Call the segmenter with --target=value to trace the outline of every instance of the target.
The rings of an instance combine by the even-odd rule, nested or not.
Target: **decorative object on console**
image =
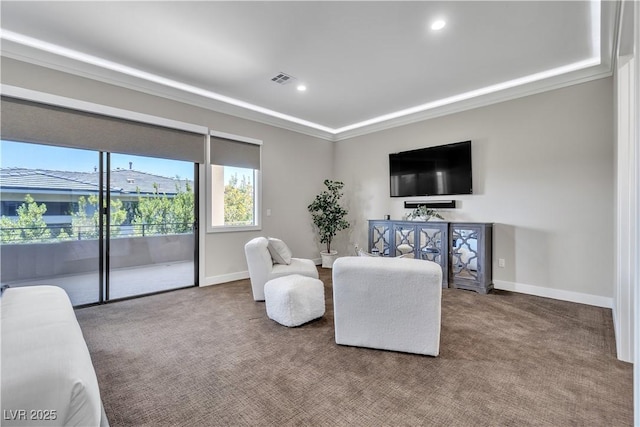
[[[331,243],[337,232],[349,228],[349,223],[345,218],[348,212],[344,207],[340,205],[340,200],[343,194],[340,190],[344,187],[344,183],[339,181],[334,181],[326,179],[323,184],[328,188],[316,196],[314,200],[308,207],[309,212],[311,213],[314,225],[320,237],[320,243],[326,243],[326,251],[321,251],[322,263],[322,268],[332,268],[333,263],[337,257],[337,251],[331,249]]]
[[[435,209],[429,208],[424,205],[420,205],[407,215],[407,219],[414,220],[428,221],[433,218],[438,218],[444,220],[444,217],[438,213]]]

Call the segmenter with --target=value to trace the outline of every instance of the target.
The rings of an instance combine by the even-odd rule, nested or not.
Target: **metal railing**
[[[99,236],[99,227],[93,226],[53,225],[49,225],[44,227],[0,227],[0,243],[5,244],[44,243],[54,243],[63,241],[84,240],[97,240]],[[144,224],[112,225],[110,228],[110,238],[142,237],[159,235],[182,234],[186,234],[193,233],[194,227],[192,223],[157,223],[153,224]]]

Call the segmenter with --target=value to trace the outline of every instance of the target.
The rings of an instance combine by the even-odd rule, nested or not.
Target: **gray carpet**
[[[632,365],[616,360],[611,310],[501,291],[486,295],[453,289],[443,290],[441,352],[437,358],[392,352],[341,346],[334,344],[330,270],[320,269],[326,292],[327,314],[321,319],[296,328],[287,328],[267,319],[264,304],[252,301],[248,280],[202,288],[193,288],[100,306],[80,309],[76,312],[94,362],[107,415],[112,426],[227,426],[232,425],[299,426],[397,426],[401,425],[456,426],[632,426],[633,416]]]

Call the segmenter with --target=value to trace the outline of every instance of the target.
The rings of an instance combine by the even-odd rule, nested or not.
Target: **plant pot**
[[[322,251],[320,252],[322,259],[322,268],[332,268],[333,264],[337,258],[338,251],[333,250],[328,253],[326,251]]]

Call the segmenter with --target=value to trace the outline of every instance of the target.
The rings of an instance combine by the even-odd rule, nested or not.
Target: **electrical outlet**
[[[499,259],[498,260],[498,267],[503,268],[505,268],[505,259],[501,258]]]

